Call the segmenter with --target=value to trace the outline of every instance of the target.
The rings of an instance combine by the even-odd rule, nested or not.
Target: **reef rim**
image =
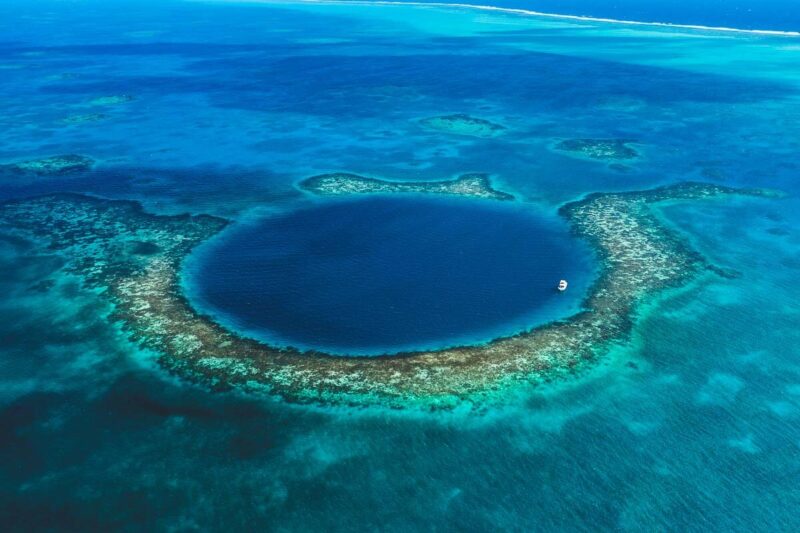
[[[113,318],[121,322],[133,340],[158,353],[161,366],[187,379],[219,389],[237,388],[277,395],[288,401],[346,405],[381,405],[394,408],[452,408],[460,404],[481,405],[500,402],[511,388],[574,372],[583,363],[593,361],[629,336],[639,303],[647,296],[684,285],[712,266],[654,214],[651,205],[668,200],[694,200],[733,194],[772,196],[768,191],[736,189],[701,183],[685,183],[651,190],[620,193],[595,193],[562,206],[558,212],[567,219],[576,235],[587,240],[597,253],[601,273],[584,301],[585,310],[566,319],[481,345],[369,358],[333,356],[319,352],[279,349],[239,336],[195,311],[181,292],[180,265],[193,248],[221,230],[228,221],[207,215],[162,216],[146,213],[138,203],[64,194],[0,203],[0,230],[31,240],[50,253],[57,252],[66,258],[65,270],[80,276],[88,286],[97,288],[116,305]],[[466,188],[467,195],[504,200],[481,179],[490,190]],[[428,182],[433,191],[452,195],[452,190],[441,190],[441,182]],[[364,184],[360,176],[336,175],[346,189],[349,176]],[[371,179],[371,185],[397,183]],[[362,192],[388,192],[382,187]]]

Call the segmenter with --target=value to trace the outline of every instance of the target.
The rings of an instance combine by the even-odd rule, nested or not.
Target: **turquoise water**
[[[249,222],[230,230],[200,250],[185,271],[190,299],[197,307],[233,328],[270,343],[344,353],[380,354],[486,342],[502,336],[510,336],[540,324],[567,317],[579,310],[593,273],[590,249],[572,237],[562,222],[539,216],[509,202],[493,205],[485,201],[398,197],[384,197],[331,202]],[[562,277],[571,281],[570,291],[561,294],[556,287]]]
[[[537,212],[553,215],[561,204],[589,192],[638,189],[687,180],[781,189],[789,195],[781,200],[742,199],[668,206],[662,216],[714,263],[739,274],[733,279],[709,276],[642,309],[631,339],[578,378],[525,391],[482,413],[425,413],[295,406],[244,395],[210,393],[168,376],[107,317],[113,310],[105,298],[60,271],[63,261],[8,236],[0,239],[0,521],[6,530],[450,530],[795,531],[799,528],[800,426],[800,306],[800,204],[797,199],[800,164],[800,42],[795,38],[622,26],[446,8],[334,5],[114,2],[84,4],[5,2],[0,6],[0,163],[64,153],[86,154],[99,161],[92,172],[43,178],[1,174],[1,198],[64,190],[141,201],[150,211],[212,213],[240,221],[284,216],[312,206],[294,184],[309,175],[338,171],[406,181],[445,179],[467,172],[491,172],[496,188],[510,191]],[[564,138],[634,138],[641,158],[618,165],[570,156],[551,148]],[[421,129],[419,118],[461,112],[503,124],[509,131],[490,140]],[[124,94],[135,98],[119,105],[92,105],[93,98]],[[73,123],[67,117],[102,114],[96,121]]]
[[[505,8],[529,10],[547,13],[643,22],[650,22],[744,29],[790,31],[800,31],[800,11],[791,3],[784,0],[706,0],[702,2],[696,2],[689,0],[665,0],[653,1],[631,0],[497,0],[491,3],[478,1],[460,2],[448,2],[444,0],[436,0],[437,3],[463,3],[475,5],[488,5]],[[415,0],[397,0],[401,2]]]

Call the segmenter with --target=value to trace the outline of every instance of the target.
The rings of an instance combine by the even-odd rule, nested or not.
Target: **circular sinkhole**
[[[529,207],[517,203],[415,196],[383,196],[322,201],[309,208],[236,224],[196,250],[186,263],[182,274],[185,293],[195,308],[232,330],[267,343],[351,355],[377,355],[481,343],[576,313],[594,274],[592,255],[585,244],[571,236],[565,223],[558,218],[538,214]],[[560,293],[556,288],[560,279],[569,279],[569,290]]]

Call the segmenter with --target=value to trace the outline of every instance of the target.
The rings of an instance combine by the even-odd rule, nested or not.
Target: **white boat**
[[[568,285],[567,281],[562,279],[563,280],[560,280],[557,289],[558,287],[558,290],[563,292],[564,291],[567,289]]]

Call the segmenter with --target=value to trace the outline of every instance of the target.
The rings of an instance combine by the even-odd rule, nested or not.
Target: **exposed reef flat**
[[[507,129],[505,126],[483,119],[464,114],[454,114],[425,118],[419,121],[420,125],[428,129],[452,134],[488,138],[495,137],[504,133]]]
[[[0,173],[5,173],[42,176],[55,176],[90,170],[94,163],[94,160],[87,156],[72,154],[66,154],[30,160],[4,165],[0,165]]]
[[[299,183],[300,187],[315,194],[326,196],[337,195],[387,193],[427,193],[463,196],[501,200],[514,200],[513,195],[494,189],[487,174],[465,174],[454,180],[444,181],[412,182],[400,182],[383,180],[346,173],[330,173],[311,177]]]
[[[145,213],[137,203],[105,200],[76,195],[55,195],[0,203],[0,232],[32,241],[44,253],[61,253],[67,269],[116,304],[113,318],[121,323],[134,340],[160,354],[159,363],[182,377],[213,387],[265,391],[291,401],[357,405],[381,405],[393,407],[448,408],[465,402],[472,405],[501,400],[509,389],[573,371],[576,366],[601,356],[614,344],[625,340],[632,327],[636,306],[645,297],[684,284],[711,266],[660,220],[651,207],[661,201],[696,200],[732,194],[767,195],[765,191],[732,189],[708,184],[690,183],[646,191],[590,195],[560,208],[577,236],[585,239],[596,249],[602,271],[584,301],[584,311],[567,319],[482,345],[370,358],[336,356],[290,349],[282,350],[241,337],[196,312],[182,295],[180,281],[181,263],[195,246],[218,233],[228,221],[210,216],[162,216]]]
[[[639,156],[638,152],[627,145],[635,141],[623,139],[566,139],[557,143],[554,147],[557,150],[592,159],[603,160],[628,160],[637,158]]]

